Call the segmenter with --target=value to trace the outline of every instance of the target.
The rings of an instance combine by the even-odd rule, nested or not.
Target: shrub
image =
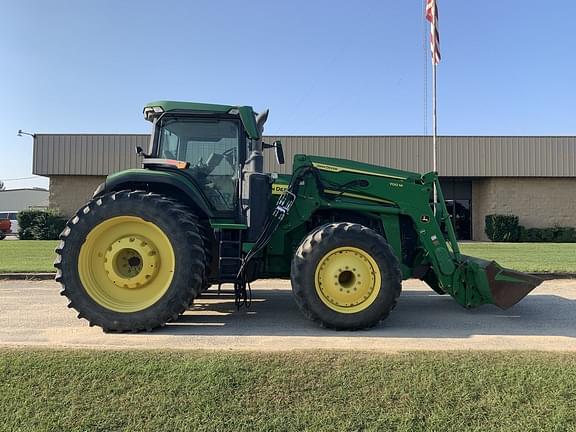
[[[19,225],[19,238],[23,240],[56,240],[64,228],[67,220],[61,216],[56,210],[48,210],[26,210],[19,212],[17,217]]]
[[[518,216],[510,215],[501,215],[494,214],[485,216],[485,232],[490,240],[496,242],[516,242],[519,238],[519,221]]]
[[[567,227],[558,227],[556,232],[555,241],[561,243],[569,243],[576,242],[576,230],[575,228]]]
[[[543,242],[566,243],[576,243],[576,228],[566,227],[538,228],[525,228],[521,225],[520,230],[519,241],[524,242]]]

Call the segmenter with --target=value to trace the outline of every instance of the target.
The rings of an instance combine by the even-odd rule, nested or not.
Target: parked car
[[[0,240],[2,240],[6,238],[6,237],[10,232],[10,227],[11,225],[9,220],[5,219],[1,220],[0,221]]]
[[[19,227],[17,219],[17,211],[4,211],[0,213],[0,233],[1,231],[0,237],[4,238],[8,235],[17,235]]]

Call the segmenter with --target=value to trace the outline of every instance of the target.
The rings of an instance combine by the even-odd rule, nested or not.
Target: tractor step
[[[234,230],[218,230],[219,242],[219,256],[218,260],[219,270],[219,279],[220,283],[236,283],[240,282],[237,276],[242,263],[242,231]]]
[[[219,246],[219,255],[218,259],[219,271],[219,285],[218,289],[219,293],[223,283],[230,283],[234,284],[235,305],[238,310],[242,306],[248,308],[251,304],[251,292],[250,285],[246,283],[242,276],[238,277],[243,261],[242,238],[243,231],[235,229],[216,229]]]

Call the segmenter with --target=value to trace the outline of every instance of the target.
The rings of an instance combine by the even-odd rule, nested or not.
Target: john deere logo
[[[275,195],[280,195],[285,191],[288,189],[288,184],[283,184],[275,183],[273,184],[272,185],[272,194]]]

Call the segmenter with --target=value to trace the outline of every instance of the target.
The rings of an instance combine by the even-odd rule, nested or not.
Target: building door
[[[471,210],[472,196],[472,184],[470,180],[453,178],[443,178],[440,181],[449,214],[458,240],[472,240],[472,214]]]
[[[470,200],[446,200],[446,205],[451,218],[454,228],[457,240],[471,240],[471,232],[472,226],[471,221]]]

